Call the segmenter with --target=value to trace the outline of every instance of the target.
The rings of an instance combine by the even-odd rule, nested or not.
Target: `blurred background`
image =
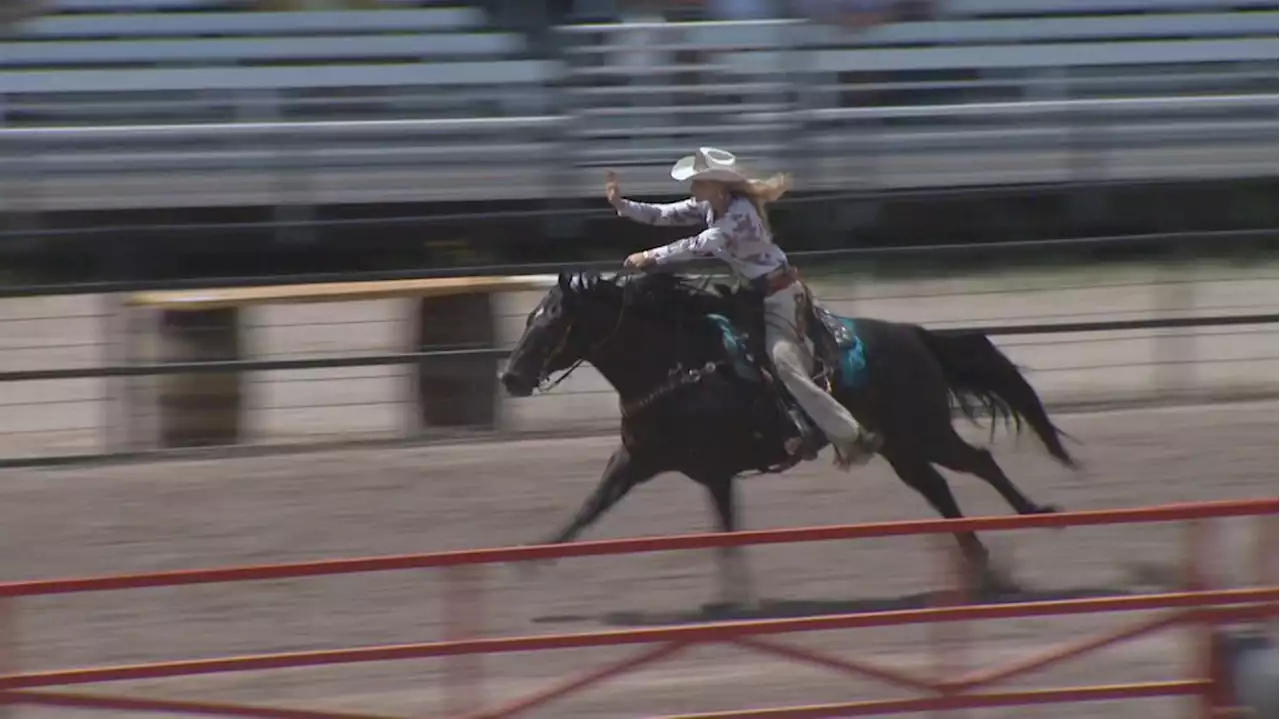
[[[508,402],[498,397],[491,376],[543,288],[541,276],[566,267],[615,267],[624,255],[680,235],[618,221],[600,199],[604,169],[617,169],[629,197],[668,201],[685,189],[667,177],[671,162],[701,144],[730,148],[762,172],[791,171],[798,187],[773,211],[779,237],[833,309],[942,327],[989,327],[1053,401],[1092,404],[1276,395],[1277,17],[1275,2],[1246,0],[574,0],[7,0],[0,39],[0,405],[0,459],[21,462],[177,447],[610,428],[615,398],[589,370],[574,376],[560,395]],[[336,298],[330,282],[389,281]],[[463,288],[448,277],[524,277]]]
[[[601,197],[605,169],[616,169],[628,197],[662,202],[682,197],[669,165],[702,144],[733,150],[760,172],[791,171],[797,187],[771,211],[778,237],[825,305],[841,313],[984,331],[1020,366],[1068,433],[1085,469],[1071,474],[1047,462],[1033,442],[965,427],[1036,500],[1083,510],[1275,496],[1277,435],[1277,4],[1254,0],[0,0],[0,581],[520,545],[546,536],[592,489],[617,438],[617,395],[587,366],[546,396],[503,398],[495,376],[530,312],[561,269],[616,269],[625,255],[681,236],[618,220]],[[354,646],[626,627],[672,621],[706,599],[715,583],[709,551],[564,560],[535,578],[500,567],[437,576],[424,570],[0,600],[0,673]],[[1207,575],[1222,586],[1275,586],[1275,516],[1258,523],[1118,526],[984,536],[1039,600],[1185,590],[1198,536]],[[703,648],[530,715],[593,718],[900,697],[895,689],[719,646]],[[781,615],[919,607],[935,600],[948,568],[936,543],[897,537],[752,549],[759,594]],[[243,701],[413,717],[450,705],[459,674],[419,660],[123,682],[131,696]],[[750,529],[929,518],[929,508],[879,460],[848,475],[816,462],[744,484],[740,499]],[[928,675],[1028,657],[1118,625],[1093,613],[1072,619],[1019,618],[962,630],[975,645],[939,662],[945,634],[902,626],[794,639],[800,646],[856,654]],[[1005,687],[1163,680],[1187,676],[1191,633],[1179,628]],[[711,528],[701,488],[666,476],[638,490],[587,535],[591,538],[682,533]],[[512,699],[622,655],[617,648],[486,657],[490,699]],[[1186,699],[976,711],[966,716],[1132,719],[1186,712]],[[1008,514],[1008,506],[983,482],[952,483],[968,515]],[[5,719],[62,719],[64,709],[15,707],[0,701]],[[1266,685],[1274,702],[1274,639]],[[240,709],[241,717],[301,715]]]

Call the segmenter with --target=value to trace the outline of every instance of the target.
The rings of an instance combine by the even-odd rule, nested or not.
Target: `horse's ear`
[[[557,281],[560,289],[564,292],[569,292],[571,289],[571,279],[569,275],[563,271],[559,273]]]

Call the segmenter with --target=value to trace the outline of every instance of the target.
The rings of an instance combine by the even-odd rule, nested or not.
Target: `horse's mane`
[[[619,303],[630,312],[661,318],[701,317],[713,313],[727,313],[731,311],[732,296],[728,287],[714,284],[709,278],[696,278],[663,272],[634,275],[618,274],[606,277],[597,273],[584,272],[575,276],[572,285],[580,295],[606,299]]]

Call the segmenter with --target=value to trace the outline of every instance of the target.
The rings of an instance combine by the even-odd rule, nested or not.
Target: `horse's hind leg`
[[[1034,502],[1021,492],[1006,475],[988,450],[976,448],[970,445],[952,430],[949,440],[943,443],[940,450],[935,450],[930,460],[950,469],[975,475],[987,482],[1002,496],[1015,512],[1022,514],[1040,514],[1060,511],[1058,507],[1051,505],[1041,505]]]
[[[939,514],[948,519],[964,517],[944,477],[927,461],[914,456],[884,455],[900,478],[923,495]],[[971,591],[982,593],[1011,593],[1019,591],[1017,584],[992,564],[989,551],[973,532],[958,532],[954,535],[960,547],[961,552],[971,571],[969,578]]]
[[[899,456],[895,453],[884,455],[896,473],[903,481],[921,494],[937,512],[945,518],[952,519],[964,517],[944,477],[926,461],[915,457]],[[955,537],[965,558],[975,567],[984,569],[988,566],[989,552],[973,532],[957,532]]]

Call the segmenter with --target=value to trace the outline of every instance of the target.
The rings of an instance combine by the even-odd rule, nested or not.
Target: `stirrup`
[[[784,443],[784,449],[788,456],[803,461],[811,461],[817,459],[818,455],[814,442],[811,438],[797,437],[790,437]]]
[[[798,432],[798,436],[788,438],[784,443],[784,448],[788,455],[794,457],[798,456],[807,461],[816,459],[818,455],[818,438],[817,431],[798,409],[794,407],[788,407],[787,414]]]

